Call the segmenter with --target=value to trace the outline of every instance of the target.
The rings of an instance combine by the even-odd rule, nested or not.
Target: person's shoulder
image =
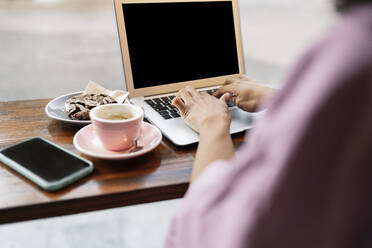
[[[294,69],[295,75],[302,73],[319,73],[319,75],[327,74],[329,76],[341,73],[356,73],[361,70],[371,69],[372,61],[372,4],[364,4],[353,9],[341,15],[337,24],[320,40],[308,49],[300,58]]]
[[[367,5],[362,5],[342,15],[337,23],[326,35],[303,54],[287,75],[282,92],[270,106],[276,105],[276,109],[282,103],[287,101],[292,94],[296,100],[299,92],[305,92],[304,95],[320,95],[320,91],[324,97],[333,92],[347,88],[351,88],[355,91],[361,88],[365,88],[371,86],[372,76],[372,4]]]
[[[347,83],[353,81],[352,78],[358,77],[362,77],[369,81],[370,74],[372,70],[372,4],[367,5],[363,5],[351,10],[347,13],[343,14],[339,22],[318,45],[311,68],[311,73],[317,73],[323,78],[319,81],[334,81],[338,85]]]
[[[349,37],[348,41],[354,41],[360,43],[358,44],[363,44],[367,45],[372,46],[372,4],[365,4],[357,7],[342,15],[342,20],[339,27],[339,34]]]
[[[365,4],[361,4],[357,6],[342,14],[341,15],[342,18],[344,23],[346,23],[350,25],[356,25],[360,28],[366,28],[370,30],[368,31],[371,31],[372,23],[372,3],[367,3]]]
[[[330,32],[325,46],[322,53],[329,53],[339,60],[337,62],[347,62],[347,64],[357,64],[361,68],[372,64],[372,4],[365,4],[357,7],[342,15],[339,24]]]

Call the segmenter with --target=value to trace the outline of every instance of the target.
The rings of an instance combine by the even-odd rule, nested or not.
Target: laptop
[[[130,93],[130,102],[144,108],[146,119],[160,129],[165,137],[179,147],[199,142],[199,135],[185,124],[176,107],[172,106],[171,101],[179,90],[190,84],[199,91],[206,91],[211,94],[224,83],[227,78],[236,77],[244,73],[244,68],[242,44],[237,0],[113,0],[116,17],[126,84],[126,88]],[[245,112],[230,104],[229,108],[232,119],[230,130],[232,134],[244,131],[252,127],[256,114]]]

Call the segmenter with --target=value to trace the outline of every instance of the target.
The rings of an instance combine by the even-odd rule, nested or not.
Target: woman
[[[229,80],[216,94],[219,99],[200,93],[189,87],[181,90],[173,102],[179,109],[186,123],[201,135],[192,174],[191,185],[179,210],[173,220],[167,240],[167,247],[214,247],[328,247],[372,247],[372,144],[372,0],[341,0],[334,3],[342,13],[340,24],[303,56],[288,76],[283,90],[274,97],[275,91],[255,83],[244,77]],[[254,111],[265,102],[273,98],[264,117],[253,131],[249,132],[243,145],[235,155],[229,131],[230,118],[226,103],[231,98],[238,106],[247,111]]]

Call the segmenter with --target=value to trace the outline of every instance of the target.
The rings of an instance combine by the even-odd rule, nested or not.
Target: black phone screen
[[[88,163],[84,161],[39,138],[35,138],[5,149],[1,151],[2,154],[40,177],[49,182],[57,181],[83,169],[89,167]]]

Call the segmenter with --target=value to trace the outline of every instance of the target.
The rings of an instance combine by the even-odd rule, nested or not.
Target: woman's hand
[[[173,99],[172,103],[178,108],[185,122],[196,131],[200,133],[200,140],[196,154],[191,179],[192,184],[202,173],[208,165],[217,160],[230,160],[234,155],[234,148],[229,130],[231,119],[227,104],[230,98],[229,94],[223,94],[220,99],[212,96],[206,93],[199,93],[193,87],[188,86],[180,91],[177,96]]]
[[[230,125],[231,119],[229,111],[226,103],[229,101],[229,94],[222,94],[221,98],[219,99],[208,94],[204,92],[200,93],[193,88],[188,86],[180,91],[174,99],[173,98],[172,104],[176,106],[179,110],[183,119],[191,128],[200,133],[204,131],[204,130],[208,132],[212,127],[214,128],[218,127],[228,132]]]
[[[227,80],[222,87],[217,90],[214,94],[214,96],[219,97],[227,93],[231,93],[231,99],[234,104],[240,108],[248,112],[256,112],[261,104],[276,94],[277,90],[257,83],[249,79],[247,76],[242,75],[237,79],[232,78]]]

